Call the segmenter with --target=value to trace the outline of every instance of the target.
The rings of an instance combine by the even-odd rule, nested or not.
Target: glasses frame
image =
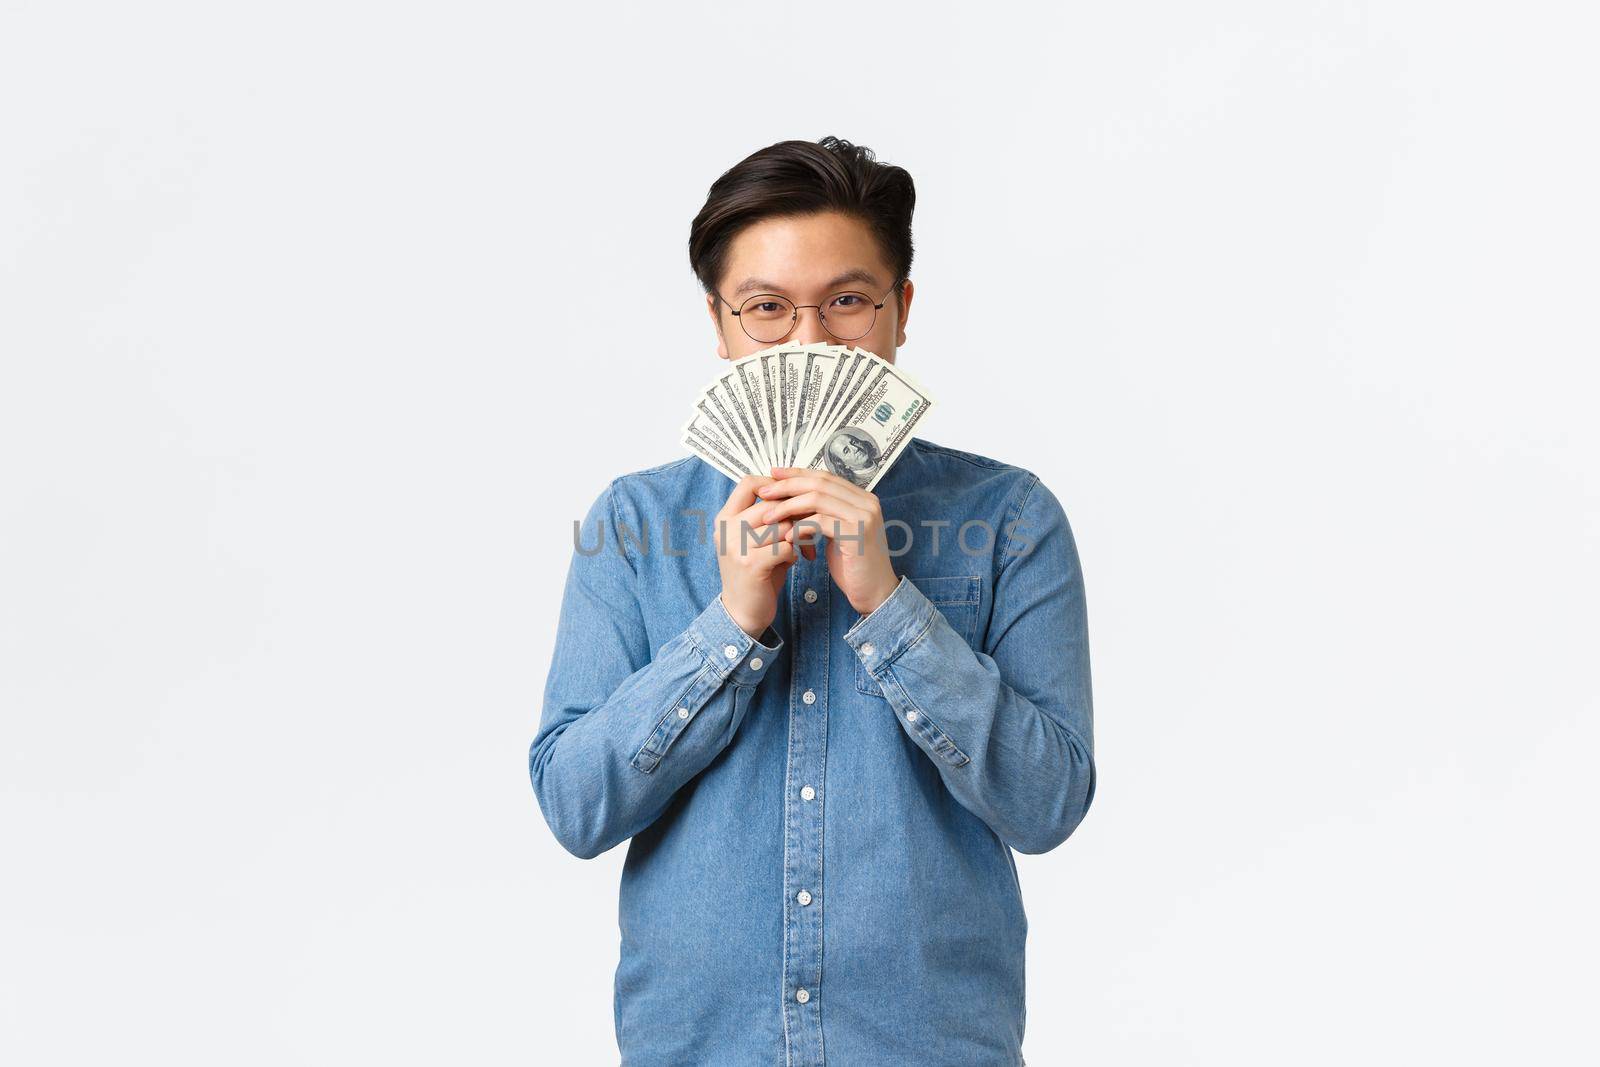
[[[860,296],[871,302],[874,312],[873,319],[862,333],[853,338],[845,338],[833,332],[827,325],[822,305],[799,305],[781,294],[771,293],[758,293],[747,297],[737,309],[717,291],[713,290],[718,300],[727,306],[731,314],[739,320],[741,328],[751,340],[760,344],[773,345],[782,343],[794,332],[798,323],[798,311],[808,308],[818,309],[820,325],[832,336],[840,340],[851,341],[865,337],[875,325],[877,312],[888,302],[888,296],[897,291],[903,279],[896,279],[882,297],[874,304],[870,295],[858,290],[841,290],[829,294],[826,299],[830,301],[834,297],[847,294]],[[790,326],[780,338],[769,341],[755,336],[748,328],[741,316],[741,311],[752,302],[763,297],[775,298],[791,305],[792,309]]]

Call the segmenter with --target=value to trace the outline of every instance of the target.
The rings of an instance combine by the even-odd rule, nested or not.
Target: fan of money
[[[692,417],[683,425],[681,441],[694,454],[735,481],[747,475],[768,475],[771,466],[829,470],[870,491],[893,464],[932,404],[932,397],[902,369],[865,349],[831,344],[779,345],[736,360],[699,394]]]

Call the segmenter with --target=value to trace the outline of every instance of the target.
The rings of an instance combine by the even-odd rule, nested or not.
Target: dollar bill
[[[865,361],[857,376],[860,383],[816,442],[812,453],[798,465],[812,469],[829,470],[870,492],[899,456],[931,406],[932,400],[924,389],[902,370],[874,356]]]
[[[831,471],[870,491],[894,463],[930,409],[933,400],[924,387],[901,368],[864,349],[834,344],[777,345],[732,362],[696,398],[691,416],[681,427],[680,442],[691,452],[734,481],[751,474],[767,474],[773,465]]]

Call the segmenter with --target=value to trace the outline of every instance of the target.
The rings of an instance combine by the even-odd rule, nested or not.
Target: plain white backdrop
[[[626,845],[585,863],[559,849],[526,776],[575,519],[612,476],[678,457],[677,427],[718,361],[683,246],[709,182],[751,150],[787,137],[844,136],[911,170],[917,184],[915,303],[900,359],[939,399],[922,436],[1035,469],[1064,501],[1086,570],[1100,791],[1082,828],[1054,853],[1018,857],[1029,920],[1029,1065],[1595,1062],[1596,664],[1600,480],[1595,23],[1583,4],[1176,2],[1057,6],[408,5],[325,2],[243,5],[4,3],[0,18],[0,1058],[11,1064],[612,1064],[616,889]]]

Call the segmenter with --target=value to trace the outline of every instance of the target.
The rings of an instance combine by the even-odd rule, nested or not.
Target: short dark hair
[[[878,162],[872,150],[829,135],[815,142],[788,139],[758,150],[724,173],[711,185],[705,203],[691,224],[688,246],[691,267],[707,294],[714,292],[725,269],[729,250],[734,237],[749,225],[767,218],[801,216],[832,210],[855,217],[869,227],[893,273],[896,293],[910,272],[913,253],[911,223],[916,193],[911,175],[902,167]]]

